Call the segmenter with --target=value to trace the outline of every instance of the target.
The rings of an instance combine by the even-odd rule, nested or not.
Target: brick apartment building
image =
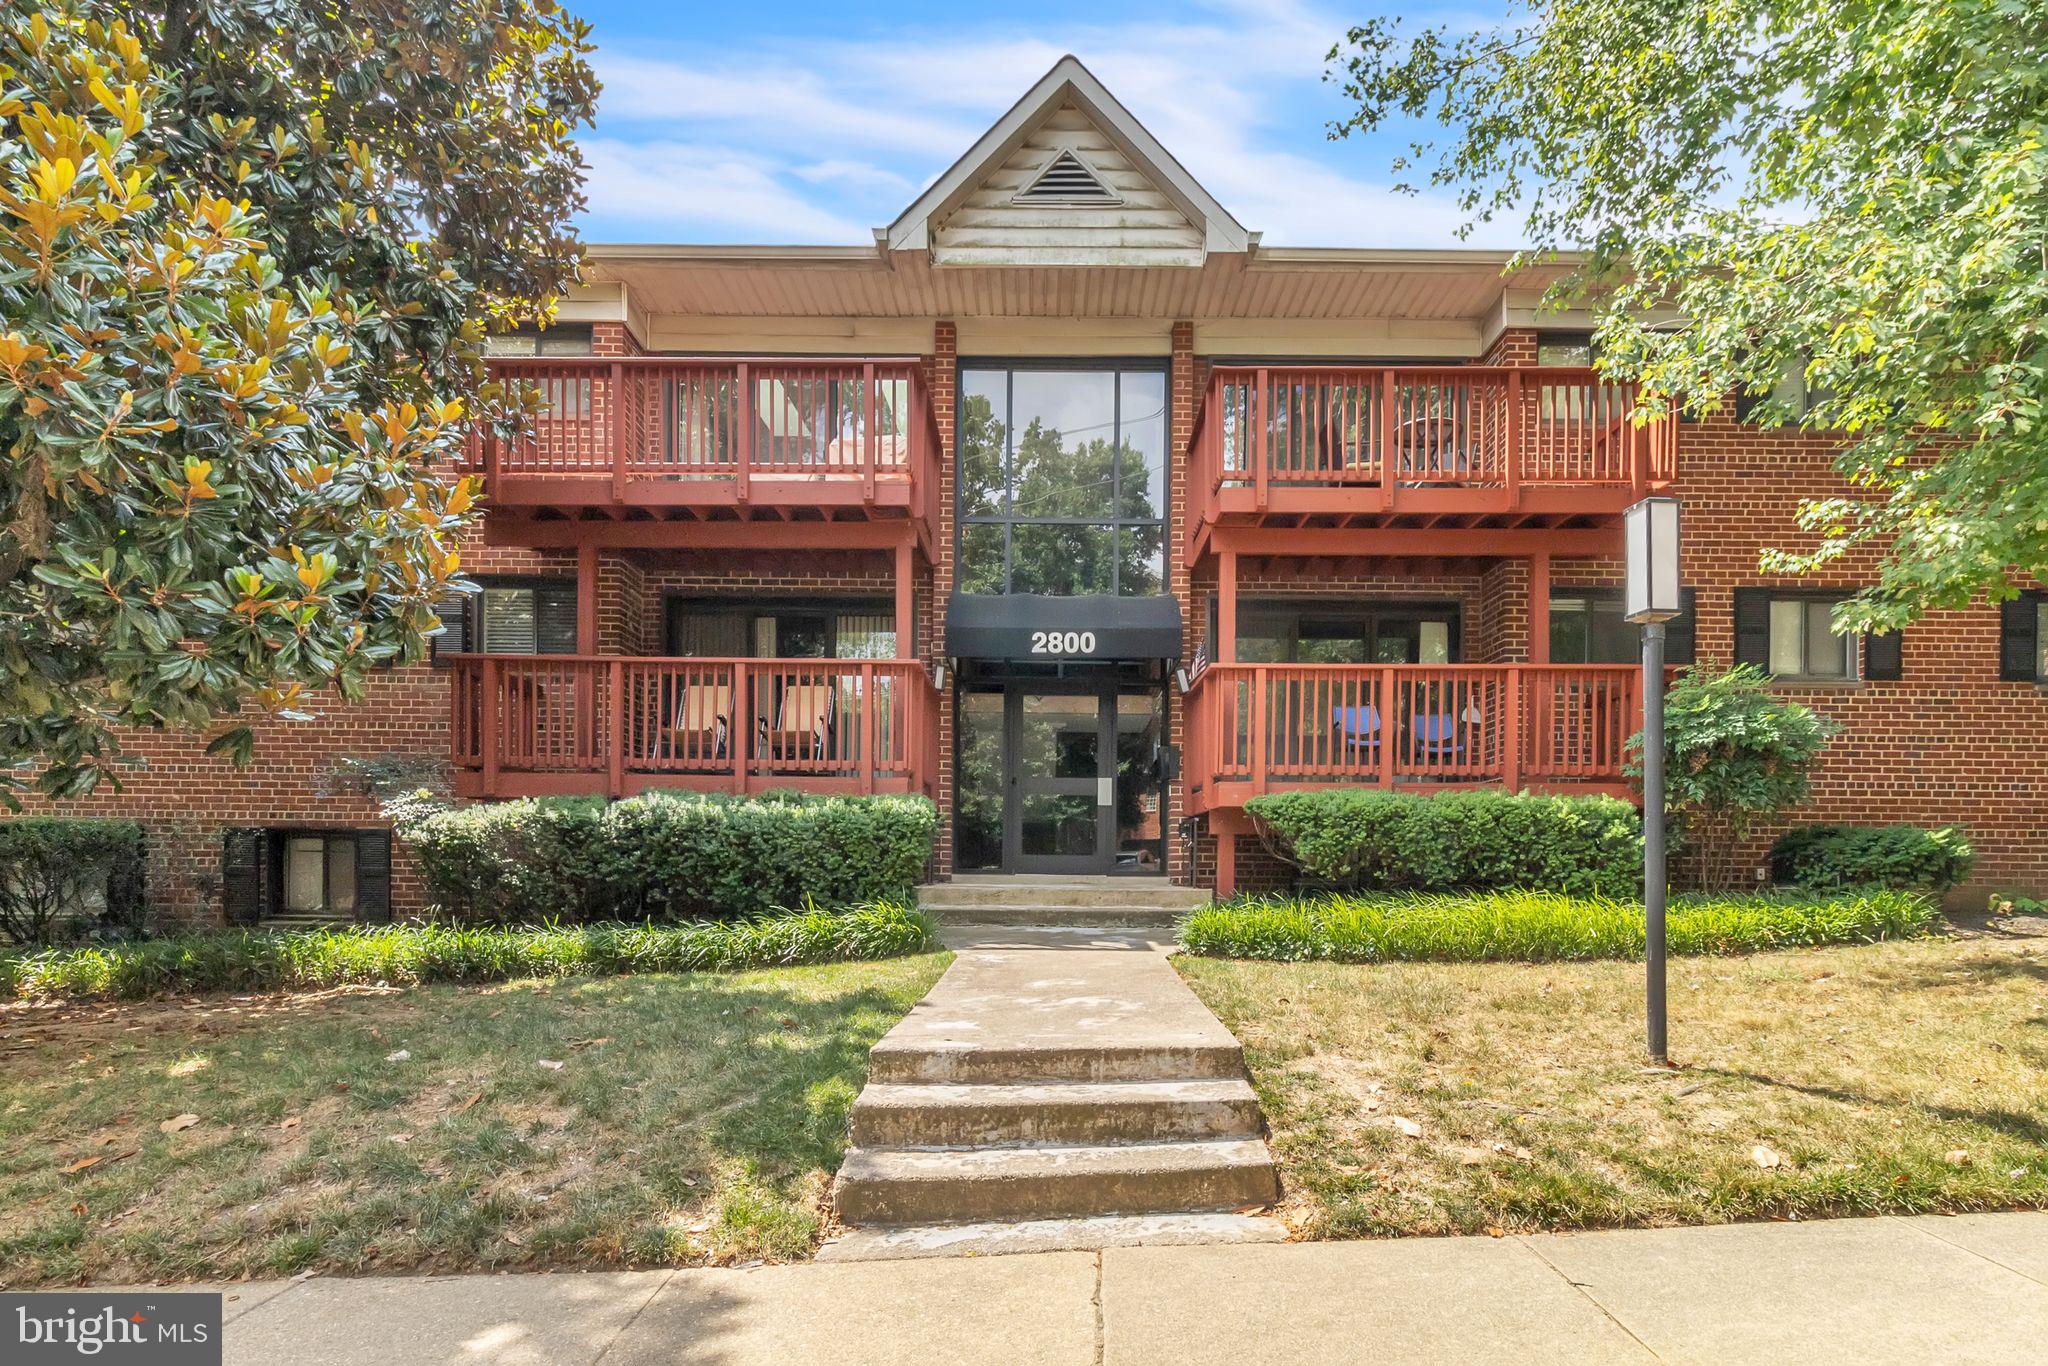
[[[62,809],[136,815],[151,825],[154,903],[195,919],[408,912],[421,896],[352,760],[403,770],[445,762],[460,795],[630,794],[652,787],[928,793],[943,811],[935,869],[1149,874],[1228,888],[1267,885],[1283,875],[1246,823],[1244,800],[1262,791],[1331,783],[1626,793],[1622,746],[1640,722],[1635,633],[1620,622],[1620,512],[1652,490],[1683,500],[1690,614],[1673,628],[1673,658],[1756,661],[1789,694],[1844,723],[1819,776],[1808,818],[1963,825],[1979,849],[1981,883],[2048,889],[2048,609],[2041,598],[1933,616],[1891,638],[1834,636],[1826,608],[1858,583],[1761,576],[1757,552],[1791,535],[1798,500],[1837,488],[1827,439],[1745,423],[1739,403],[1706,420],[1633,425],[1629,387],[1596,378],[1585,319],[1537,311],[1549,275],[1488,251],[1265,248],[1078,63],[1064,59],[872,243],[861,247],[597,245],[585,287],[546,333],[501,338],[503,370],[541,385],[550,407],[529,437],[480,448],[489,511],[466,561],[483,592],[449,607],[434,663],[380,676],[360,707],[329,702],[314,722],[263,724],[254,766],[238,770],[204,756],[205,737],[136,737],[127,787]]]

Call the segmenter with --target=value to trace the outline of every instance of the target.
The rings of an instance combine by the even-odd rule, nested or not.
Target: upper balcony
[[[1212,371],[1191,442],[1187,555],[1192,564],[1217,526],[1595,526],[1676,477],[1676,418],[1636,425],[1634,386],[1603,379],[1592,369],[1501,367],[1218,366]]]
[[[658,519],[801,522],[911,521],[927,535],[936,496],[938,439],[921,364],[913,357],[809,360],[663,357],[498,358],[490,362],[495,376],[536,387],[545,406],[521,436],[507,439],[485,432],[474,439],[471,457],[493,505],[542,516],[616,518],[623,510]]]

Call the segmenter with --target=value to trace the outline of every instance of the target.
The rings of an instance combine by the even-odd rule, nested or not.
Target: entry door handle
[[[1110,806],[1114,804],[1114,778],[1110,776],[1102,776],[1097,778],[1097,798],[1099,806]]]

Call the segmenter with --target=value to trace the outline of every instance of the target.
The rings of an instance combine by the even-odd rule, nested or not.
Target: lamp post
[[[1679,573],[1680,509],[1677,499],[1654,496],[1638,502],[1624,512],[1626,555],[1625,619],[1642,626],[1643,699],[1644,881],[1646,924],[1646,1005],[1648,1052],[1657,1063],[1668,1062],[1666,982],[1666,902],[1668,885],[1665,830],[1665,765],[1664,696],[1665,623],[1683,611]]]

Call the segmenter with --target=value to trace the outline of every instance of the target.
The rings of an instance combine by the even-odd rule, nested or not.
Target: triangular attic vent
[[[1062,150],[1056,154],[1032,180],[1014,196],[1014,202],[1021,204],[1097,205],[1117,205],[1122,198],[1109,188],[1094,170],[1072,150]]]

